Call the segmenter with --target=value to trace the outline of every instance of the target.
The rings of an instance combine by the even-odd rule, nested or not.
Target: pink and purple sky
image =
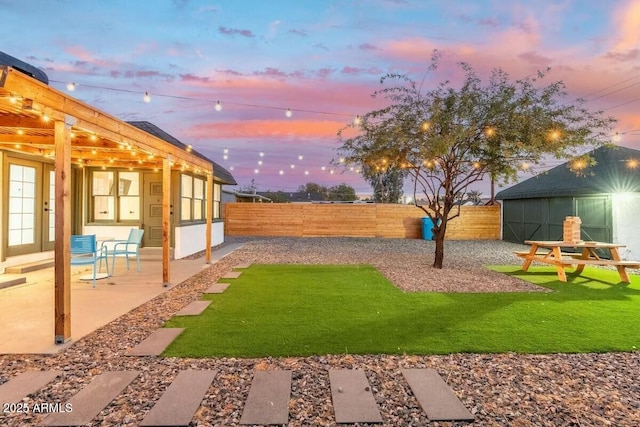
[[[0,17],[3,27],[2,51],[45,70],[53,86],[64,91],[69,82],[77,83],[73,96],[124,120],[148,120],[230,170],[242,188],[254,179],[259,191],[274,190],[292,191],[309,181],[329,186],[345,182],[363,194],[372,190],[356,173],[330,165],[339,144],[335,133],[358,116],[382,105],[369,95],[380,87],[380,77],[388,72],[405,73],[415,79],[422,79],[433,48],[441,51],[445,58],[439,72],[425,82],[433,84],[460,74],[454,63],[466,60],[484,77],[494,67],[504,68],[515,80],[551,66],[549,80],[564,80],[571,100],[584,96],[592,110],[601,109],[617,118],[621,145],[640,150],[640,0],[472,0],[450,1],[405,0],[275,0],[271,1],[129,0],[0,0]],[[488,195],[488,184],[480,183],[476,188]],[[150,103],[142,102],[145,91],[153,97]],[[215,110],[217,100],[222,104],[222,111]],[[290,119],[284,115],[287,109],[293,110]]]

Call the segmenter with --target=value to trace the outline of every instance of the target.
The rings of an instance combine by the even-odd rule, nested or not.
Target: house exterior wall
[[[206,249],[206,224],[198,224],[186,226],[175,227],[175,238],[174,255],[175,259],[180,259]],[[224,242],[224,223],[220,221],[212,223],[211,231],[211,243],[213,247]]]
[[[640,211],[640,194],[633,193],[627,194],[613,194],[612,212],[613,220],[613,238],[614,242],[626,245],[626,248],[620,248],[621,257],[628,260],[640,260],[640,236],[637,231],[638,229],[638,220],[637,216]]]

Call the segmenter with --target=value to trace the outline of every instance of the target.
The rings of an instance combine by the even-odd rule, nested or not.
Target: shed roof
[[[582,174],[577,174],[569,169],[568,162],[560,165],[499,192],[495,197],[500,200],[507,200],[529,198],[560,197],[617,193],[640,192],[640,169],[629,167],[629,160],[640,161],[640,151],[620,146],[602,146],[588,153],[597,161],[596,165],[590,167]]]
[[[187,145],[183,143],[176,138],[166,132],[155,125],[147,121],[129,121],[128,123],[136,127],[173,145],[183,149],[187,149]],[[212,163],[214,167],[214,176],[220,181],[225,184],[236,185],[237,183],[231,173],[215,162],[195,150],[191,150],[192,153],[197,156]]]

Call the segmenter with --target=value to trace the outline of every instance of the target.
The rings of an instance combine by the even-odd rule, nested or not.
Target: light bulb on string
[[[67,89],[72,92],[75,90],[76,86],[77,85],[73,82],[71,82],[67,84]]]
[[[279,170],[279,175],[283,175],[284,173],[284,171],[283,170]]]
[[[224,147],[223,152],[224,154],[228,154],[228,150],[229,151],[227,147]]]
[[[302,160],[303,159],[303,155],[301,154],[299,155],[298,156],[298,160]]]
[[[260,159],[258,162],[258,165],[262,165],[263,163],[262,159],[261,161]]]
[[[216,102],[215,109],[216,111],[220,111],[222,110],[222,106],[219,100]]]
[[[361,123],[361,117],[358,115],[357,114],[354,120],[354,124],[356,125],[360,125]]]
[[[264,152],[261,151],[259,154],[260,157],[264,157]]]
[[[292,163],[290,166],[291,169],[294,169],[295,167],[294,163],[293,165]]]
[[[254,174],[258,174],[259,173],[259,169],[254,169]]]
[[[146,103],[150,103],[151,101],[151,97],[148,91],[146,91],[143,97],[143,101]]]
[[[305,175],[309,175],[309,171],[307,170],[305,170],[304,173]]]
[[[285,114],[287,118],[288,118],[292,117],[292,113],[291,109],[287,109],[287,110]]]

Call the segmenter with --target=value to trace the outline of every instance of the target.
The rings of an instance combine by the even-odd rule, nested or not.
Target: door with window
[[[157,247],[161,247],[163,234],[162,221],[162,208],[163,186],[162,174],[158,173],[144,173],[143,177],[144,187],[144,206],[143,223],[144,229],[143,242],[144,246]]]
[[[3,201],[7,214],[5,218],[6,252],[8,257],[45,251],[54,249],[55,229],[55,173],[52,165],[16,158],[7,158],[5,165],[5,196]]]

